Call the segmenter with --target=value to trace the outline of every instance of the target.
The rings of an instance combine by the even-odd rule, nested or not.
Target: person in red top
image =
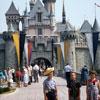
[[[93,70],[91,71],[90,72],[90,78],[87,83],[87,92],[86,90],[87,94],[87,100],[98,100],[99,98],[98,99],[100,86],[99,80],[96,78],[96,72],[97,71]]]
[[[22,75],[20,71],[16,71],[17,81],[19,80],[22,81]]]

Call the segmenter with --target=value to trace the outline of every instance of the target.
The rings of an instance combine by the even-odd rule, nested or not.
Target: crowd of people
[[[2,71],[4,72],[0,71],[0,78],[2,79],[2,83],[6,83],[7,82],[8,83],[8,87],[12,87],[11,84],[11,83],[21,81],[19,82],[23,83],[23,84],[26,88],[29,84],[30,86],[32,82],[37,83],[35,82],[39,82],[39,78],[42,77],[43,73],[45,69],[44,70],[42,66],[44,66],[42,64],[38,65],[39,64],[35,63],[34,66],[28,65],[27,67],[23,66],[21,70],[22,71],[17,71],[13,68],[15,67],[8,67],[8,70],[6,70]],[[34,81],[33,79],[34,77]]]

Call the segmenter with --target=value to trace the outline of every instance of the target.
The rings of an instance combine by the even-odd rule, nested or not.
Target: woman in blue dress
[[[81,81],[82,85],[86,85],[88,80],[88,69],[86,65],[82,68],[81,75]]]

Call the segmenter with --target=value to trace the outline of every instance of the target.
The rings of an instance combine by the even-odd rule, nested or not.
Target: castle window
[[[42,29],[40,28],[38,28],[38,35],[42,35]]]
[[[38,22],[41,22],[42,20],[42,16],[41,15],[43,14],[39,13],[37,14],[38,20]]]

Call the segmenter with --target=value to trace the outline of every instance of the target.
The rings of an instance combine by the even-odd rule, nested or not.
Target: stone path
[[[33,84],[27,87],[23,87],[19,89],[15,92],[10,94],[4,95],[0,95],[0,100],[44,100],[43,95],[43,88],[42,90],[43,86],[42,87],[43,80],[47,77],[42,77],[41,79],[40,77],[40,82],[38,83],[31,83]],[[65,79],[58,77],[53,77],[55,78],[57,82],[58,92],[59,99],[57,100],[68,100],[68,91],[67,93],[68,90],[66,86],[66,82]],[[86,100],[86,87],[85,86],[81,88],[81,100]]]

